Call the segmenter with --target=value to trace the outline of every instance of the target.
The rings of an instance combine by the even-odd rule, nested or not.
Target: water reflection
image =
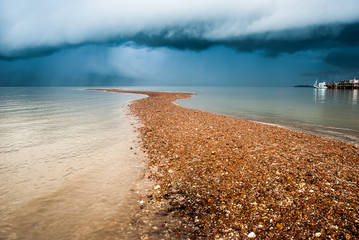
[[[314,89],[314,98],[316,103],[324,103],[326,98],[326,93],[327,89]]]
[[[356,105],[358,100],[358,89],[354,89],[356,90],[352,90],[352,101],[353,105]]]
[[[355,108],[358,102],[358,89],[351,90],[333,89],[314,89],[314,99],[315,103],[319,103],[322,104],[328,101],[340,103],[348,105],[350,105]]]

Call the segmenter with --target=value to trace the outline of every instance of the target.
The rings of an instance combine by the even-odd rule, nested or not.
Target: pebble
[[[176,100],[191,97],[192,94],[131,91],[117,91],[144,94],[150,97],[133,101],[130,106],[131,113],[139,119],[142,125],[138,127],[141,139],[141,146],[146,153],[148,161],[148,171],[151,179],[156,183],[153,194],[154,202],[160,202],[164,199],[173,199],[172,212],[187,224],[186,231],[194,225],[197,234],[213,239],[216,234],[225,239],[229,238],[229,229],[253,229],[260,225],[264,225],[266,230],[248,234],[263,239],[281,236],[286,239],[296,238],[309,239],[323,231],[335,239],[345,236],[354,239],[359,235],[359,231],[355,224],[358,202],[359,185],[354,183],[359,182],[359,149],[353,145],[304,133],[277,127],[185,108],[171,103]],[[313,189],[305,191],[308,185]],[[195,234],[191,239],[199,238]],[[314,189],[321,189],[313,194]],[[347,221],[336,221],[344,218]],[[180,198],[184,200],[175,201]]]
[[[255,238],[256,236],[257,235],[253,232],[251,232],[248,234],[248,238]]]

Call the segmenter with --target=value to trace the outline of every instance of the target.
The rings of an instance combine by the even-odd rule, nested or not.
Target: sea
[[[126,106],[130,101],[143,97],[139,95],[113,93],[98,91],[88,91],[75,87],[55,87],[17,88],[0,88],[0,239],[102,239],[116,231],[110,227],[127,221],[126,217],[130,216],[132,207],[136,205],[136,195],[132,188],[143,172],[143,159],[134,154],[137,140],[132,125],[136,119],[130,119]]]
[[[136,119],[128,115],[129,111],[127,105],[132,101],[146,96],[122,93],[112,93],[101,91],[88,91],[78,87],[1,87],[0,93],[0,239],[104,239],[110,235],[116,236],[116,232],[124,231],[137,201],[137,196],[133,188],[142,176],[145,162],[138,148],[138,140],[135,131]],[[134,86],[136,87],[112,87],[124,90],[138,90],[184,92],[196,93],[193,97],[175,102],[184,107],[250,120],[311,133],[347,142],[351,144],[359,144],[359,109],[358,90],[339,90],[285,87],[185,87]]]
[[[354,144],[359,144],[359,110],[358,89],[354,90],[330,89],[298,88],[292,87],[283,88],[275,87],[229,87],[223,88],[207,87],[196,90],[200,94],[191,99],[183,100],[180,104],[187,107],[239,118],[265,123],[300,131],[311,133],[325,137]]]

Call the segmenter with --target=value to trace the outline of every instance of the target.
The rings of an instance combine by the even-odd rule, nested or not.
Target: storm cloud
[[[313,49],[327,49],[358,45],[358,38],[352,38],[359,34],[359,7],[356,0],[335,1],[331,0],[308,1],[298,0],[271,0],[237,1],[201,0],[197,1],[179,0],[172,1],[160,0],[147,1],[141,0],[122,1],[108,0],[99,1],[91,0],[68,1],[60,0],[36,0],[32,1],[20,0],[16,1],[8,0],[0,0],[0,59],[7,60],[36,57],[49,55],[63,48],[75,48],[87,45],[120,45],[131,42],[135,44],[151,47],[165,47],[178,49],[203,50],[216,45],[220,45],[236,49],[241,52],[249,52],[260,51],[265,55],[274,57],[282,53],[291,53]]]
[[[333,65],[338,66],[342,68],[350,70],[351,69],[355,69],[353,70],[359,69],[359,48],[355,49],[346,50],[338,51],[334,51],[329,53],[324,59],[325,62],[330,64]]]
[[[347,76],[351,77],[359,71],[358,55],[359,43],[359,5],[356,0],[319,0],[315,1],[303,0],[253,0],[249,1],[227,0],[200,0],[196,1],[184,0],[133,0],[129,1],[105,0],[80,0],[76,1],[64,0],[0,0],[0,86],[45,86],[132,85],[219,85],[290,86],[298,84],[311,84],[318,75],[333,80]]]

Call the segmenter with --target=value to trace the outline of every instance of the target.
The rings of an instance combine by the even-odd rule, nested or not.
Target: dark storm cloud
[[[66,1],[54,0],[44,1],[38,0],[30,1],[20,0],[16,1],[6,0],[0,0],[0,59],[8,60],[48,55],[60,49],[71,47],[77,47],[90,44],[117,45],[130,42],[151,47],[165,47],[178,49],[203,50],[215,45],[223,45],[244,52],[262,51],[266,56],[276,56],[281,53],[291,53],[311,49],[322,49],[352,45],[357,46],[358,40],[354,37],[358,32],[358,3],[354,0],[332,1],[275,0],[229,1],[210,0],[204,1],[175,0],[171,1],[155,0],[151,1],[137,0],[126,1],[104,0],[100,2],[93,0]]]
[[[0,54],[0,60],[9,61],[23,59],[27,59],[39,57],[48,56],[64,48],[66,48],[66,46],[59,46],[55,47],[44,47],[30,48],[17,51],[11,52],[11,54],[3,54],[5,55]]]
[[[108,55],[111,50],[110,48],[105,49],[101,47],[93,46],[82,46],[84,47],[71,48],[65,49],[43,57],[16,59],[12,59],[12,61],[0,61],[0,86],[50,86],[54,85],[59,86],[85,86],[116,85],[120,83],[128,85],[132,84],[133,80],[122,74],[108,64]]]
[[[276,56],[282,53],[293,53],[299,51],[305,51],[311,49],[326,49],[358,45],[359,39],[352,36],[359,36],[359,22],[347,24],[332,24],[296,29],[274,32],[270,32],[248,35],[244,37],[215,40],[206,40],[203,35],[207,28],[204,24],[190,27],[197,33],[192,35],[186,32],[186,29],[180,27],[163,30],[157,34],[143,32],[127,39],[135,42],[139,44],[155,47],[168,47],[182,50],[186,49],[195,50],[204,50],[217,45],[221,45],[233,48],[241,52],[246,52],[263,51],[266,56]],[[120,40],[125,42],[125,39]]]
[[[243,39],[236,39],[223,42],[227,46],[232,47],[240,51],[245,52],[262,51],[266,56],[275,57],[282,53],[287,53],[291,54],[300,51],[339,48],[350,46],[358,46],[358,39],[352,36],[359,36],[359,22],[348,24],[334,24],[298,29],[293,29],[280,32],[259,34],[248,36]]]
[[[205,39],[201,36],[203,31],[200,27],[196,26],[196,33],[194,36],[187,33],[185,28],[181,27],[174,27],[162,30],[157,34],[142,32],[137,34],[132,37],[128,37],[128,40],[132,41],[138,44],[154,47],[165,47],[177,49],[182,50],[195,50],[195,51],[207,49],[212,46],[220,43],[221,42],[212,41]]]
[[[324,58],[324,62],[328,63],[329,64],[350,70],[350,69],[355,70],[359,70],[359,49],[350,49],[352,50],[334,51],[330,53]]]
[[[165,47],[182,50],[190,50],[199,51],[207,49],[213,46],[221,45],[233,48],[240,52],[248,52],[261,51],[266,56],[275,57],[282,53],[287,53],[291,54],[300,51],[337,48],[358,46],[359,38],[352,36],[359,36],[359,22],[347,24],[333,24],[297,29],[248,35],[244,37],[228,39],[212,40],[207,39],[203,36],[206,26],[199,24],[195,26],[188,26],[193,30],[189,33],[185,27],[175,27],[164,29],[158,32],[139,32],[132,36],[121,36],[112,38],[105,41],[91,42],[85,42],[75,45],[59,45],[55,47],[48,47],[28,48],[12,52],[10,55],[0,55],[0,59],[5,60],[10,60],[22,58],[29,58],[49,55],[60,49],[67,48],[72,48],[87,45],[103,44],[104,45],[120,45],[128,42],[151,47]],[[332,64],[331,57],[328,55],[328,63]]]
[[[338,71],[318,71],[316,72],[306,72],[299,74],[302,76],[306,77],[310,77],[324,75],[335,75],[342,74],[342,72]]]
[[[122,0],[77,0],[0,0],[0,85],[39,85],[148,84],[221,84],[221,83],[270,85],[277,84],[295,84],[305,77],[299,73],[334,71],[355,70],[357,63],[354,50],[359,48],[359,6],[356,0],[250,0],[196,0]]]

